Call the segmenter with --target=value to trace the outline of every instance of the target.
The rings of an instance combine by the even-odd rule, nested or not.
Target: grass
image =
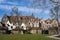
[[[16,35],[10,34],[11,35],[5,34],[0,34],[0,40],[58,40],[56,39],[55,39],[50,38],[46,37],[51,35],[43,34],[45,35],[39,34],[14,34]]]

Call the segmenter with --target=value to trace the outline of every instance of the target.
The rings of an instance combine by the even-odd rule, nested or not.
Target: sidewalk
[[[60,39],[60,37],[56,37],[60,35],[54,35],[52,36],[48,36],[49,38]]]

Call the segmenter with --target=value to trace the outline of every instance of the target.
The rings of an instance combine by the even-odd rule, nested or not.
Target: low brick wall
[[[58,34],[60,34],[60,26],[58,29]]]
[[[41,30],[31,30],[31,32],[29,33],[36,34],[41,34],[42,33]]]
[[[0,30],[0,34],[5,34],[7,32],[4,30]]]
[[[16,31],[12,31],[12,34],[18,34],[20,32]]]
[[[57,31],[55,30],[48,30],[49,32],[49,34],[57,34]]]

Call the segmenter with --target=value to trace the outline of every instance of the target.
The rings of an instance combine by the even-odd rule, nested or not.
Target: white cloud
[[[36,9],[38,8],[33,9],[35,8],[30,8],[22,6],[16,6],[19,10],[20,11],[26,12],[37,13],[42,13],[43,10],[41,9]],[[0,5],[0,9],[10,10],[15,6],[4,5]],[[43,14],[44,13],[49,13],[49,10],[44,10]]]
[[[18,3],[16,2],[6,2],[6,3],[14,5],[18,5]]]
[[[0,0],[0,3],[2,3],[6,1],[7,0]]]
[[[13,6],[4,5],[0,5],[0,9],[11,10],[12,7],[13,9]]]
[[[45,13],[50,13],[50,11],[49,10],[45,10]]]
[[[4,3],[14,5],[19,5],[19,3],[18,2],[14,2],[6,1],[0,1],[0,3],[3,3],[6,4]]]
[[[0,5],[2,3],[6,4],[4,3],[8,4],[15,5],[21,5],[19,3],[14,1],[14,2],[9,1],[5,0],[0,0]]]

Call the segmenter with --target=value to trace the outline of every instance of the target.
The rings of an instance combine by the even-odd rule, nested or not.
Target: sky
[[[18,13],[19,11],[20,15],[25,16],[29,16],[33,13],[36,18],[41,18],[46,19],[51,18],[49,14],[50,12],[50,10],[48,9],[53,8],[49,5],[48,7],[40,6],[37,5],[38,3],[36,0],[34,4],[33,1],[34,0],[0,0],[0,20],[6,12],[7,15],[12,15],[10,14],[12,10],[12,8],[17,7],[18,9]],[[48,4],[48,0],[47,0],[47,4]]]

